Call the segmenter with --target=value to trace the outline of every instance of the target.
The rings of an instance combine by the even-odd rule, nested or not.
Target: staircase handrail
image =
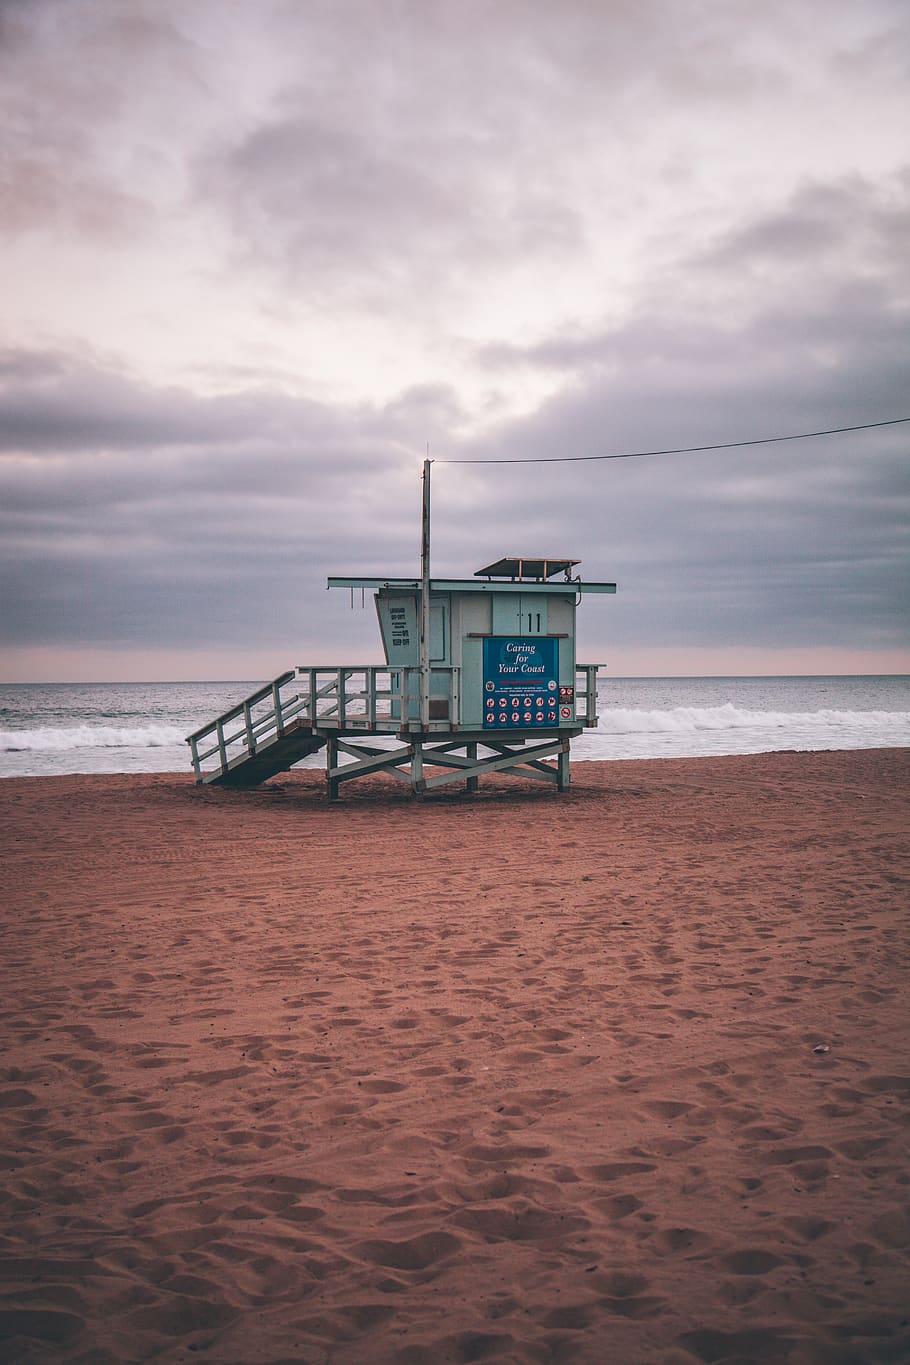
[[[218,727],[242,714],[246,705],[254,705],[271,693],[275,687],[280,687],[295,677],[296,669],[287,671],[271,682],[265,684],[240,702],[188,736],[186,741],[198,740]]]

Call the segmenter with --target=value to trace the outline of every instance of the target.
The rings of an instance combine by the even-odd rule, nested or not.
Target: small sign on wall
[[[378,611],[387,663],[394,665],[415,666],[418,660],[419,638],[419,627],[416,596],[403,594],[380,594],[377,600]]]
[[[554,727],[559,724],[558,640],[546,637],[487,637],[483,643],[483,673],[484,727],[498,730]]]

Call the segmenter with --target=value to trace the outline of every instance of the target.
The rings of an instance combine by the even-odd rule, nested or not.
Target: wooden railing
[[[590,665],[578,664],[576,668],[576,721],[588,728],[596,727],[598,722],[597,705],[597,677],[599,665]],[[584,678],[584,685],[579,687],[580,678]]]
[[[320,668],[300,667],[287,671],[187,737],[191,749],[194,772],[199,781],[212,772],[224,772],[242,756],[251,756],[295,728],[320,732],[391,734],[419,730],[420,671],[417,667],[341,666]],[[458,728],[460,675],[459,668],[433,665],[430,699],[430,732],[446,733]],[[576,671],[575,725],[592,726],[597,724],[596,683],[597,665],[579,665]]]

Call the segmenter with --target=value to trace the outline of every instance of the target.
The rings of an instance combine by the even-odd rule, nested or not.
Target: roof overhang
[[[499,593],[540,593],[563,596],[581,593],[601,593],[614,594],[617,589],[615,583],[592,582],[584,581],[548,582],[527,579],[515,581],[483,581],[433,578],[430,582],[430,592]],[[385,589],[421,592],[421,580],[412,578],[328,576],[327,588]]]

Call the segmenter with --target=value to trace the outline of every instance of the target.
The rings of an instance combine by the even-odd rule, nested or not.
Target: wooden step
[[[243,754],[232,760],[227,769],[205,774],[203,780],[206,784],[229,787],[246,788],[258,785],[280,772],[285,771],[306,757],[320,750],[326,743],[325,737],[313,734],[311,726],[304,722],[291,722],[281,733],[261,742],[253,754]]]

